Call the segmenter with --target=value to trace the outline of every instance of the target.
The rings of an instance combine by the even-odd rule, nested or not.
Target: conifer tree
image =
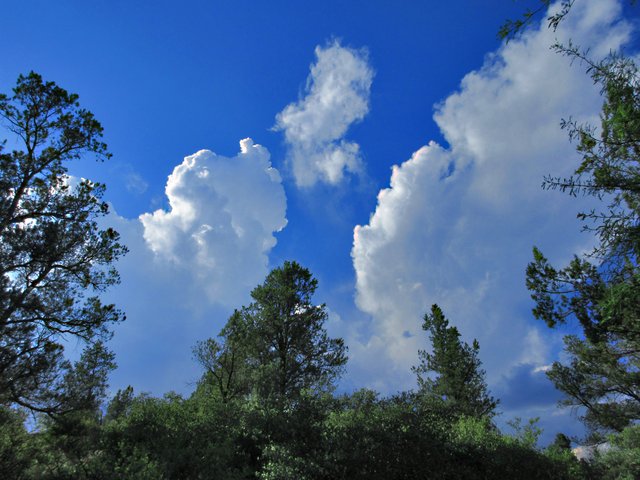
[[[317,286],[317,281],[308,270],[297,263],[288,261],[271,271],[262,285],[258,286],[250,293],[254,301],[248,306],[234,312],[219,336],[219,340],[210,339],[197,345],[194,350],[195,357],[205,368],[224,401],[245,393],[254,392],[264,399],[295,401],[304,390],[317,392],[332,388],[332,381],[339,376],[347,360],[345,342],[340,338],[330,338],[324,327],[327,317],[326,305],[313,305],[312,298]]]
[[[119,243],[117,231],[99,228],[97,220],[108,213],[108,205],[101,200],[105,186],[86,180],[73,181],[67,174],[68,163],[89,155],[101,160],[111,157],[102,140],[102,127],[90,112],[80,107],[77,95],[69,93],[52,82],[45,82],[40,75],[32,72],[26,76],[20,75],[12,95],[0,94],[0,118],[17,147],[8,153],[0,142],[0,404],[17,404],[35,411],[51,413],[55,408],[50,392],[56,389],[65,369],[62,337],[78,338],[90,343],[109,335],[108,325],[121,319],[122,315],[114,306],[102,303],[98,295],[119,280],[113,264],[127,249]]]
[[[434,400],[441,403],[455,415],[491,419],[499,402],[490,396],[485,380],[485,373],[478,358],[479,344],[476,339],[471,346],[461,340],[459,331],[455,326],[451,326],[438,305],[433,305],[430,314],[426,314],[424,318],[423,329],[428,332],[433,352],[419,351],[420,364],[412,369],[418,376],[419,393],[427,400]]]

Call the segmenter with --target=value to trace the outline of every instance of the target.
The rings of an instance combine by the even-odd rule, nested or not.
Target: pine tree
[[[476,339],[471,346],[461,340],[459,331],[455,326],[451,326],[438,305],[432,305],[431,313],[424,316],[423,330],[428,331],[432,347],[432,352],[420,351],[419,356],[421,363],[412,369],[418,376],[419,393],[427,400],[434,400],[441,403],[455,415],[491,419],[499,402],[489,395],[479,357],[479,344]]]
[[[319,392],[331,388],[334,380],[340,374],[347,360],[345,342],[340,338],[330,338],[324,327],[327,317],[326,305],[313,305],[312,297],[317,287],[317,281],[308,270],[297,263],[286,261],[284,265],[271,271],[262,285],[257,286],[251,293],[253,302],[232,315],[217,340],[210,339],[197,345],[194,350],[196,358],[207,370],[207,374],[213,382],[224,401],[244,393],[255,392],[263,399],[271,399],[279,402],[296,400],[304,390]]]
[[[640,419],[640,112],[640,79],[637,66],[632,59],[614,55],[597,64],[574,47],[557,47],[571,58],[584,63],[595,82],[601,86],[604,99],[599,130],[570,121],[564,123],[571,137],[579,142],[577,148],[583,160],[571,178],[546,178],[545,186],[576,195],[592,195],[606,203],[601,208],[577,214],[585,223],[585,230],[595,233],[597,241],[593,251],[575,257],[566,267],[558,269],[551,265],[539,249],[534,248],[534,258],[527,268],[527,285],[535,302],[534,315],[551,327],[576,321],[582,330],[581,334],[565,336],[565,342],[570,364],[555,363],[547,373],[558,389],[565,394],[564,404],[584,409],[584,421],[594,430],[621,430]]]
[[[62,337],[78,338],[90,343],[109,335],[108,325],[122,319],[122,314],[112,305],[104,305],[98,295],[120,279],[112,264],[127,250],[119,242],[117,231],[99,228],[97,220],[108,213],[108,205],[101,200],[105,186],[86,180],[72,181],[67,174],[67,163],[91,154],[101,160],[111,157],[102,141],[102,128],[89,111],[80,108],[77,95],[69,93],[52,82],[44,82],[40,75],[32,72],[26,76],[20,76],[11,96],[0,94],[0,117],[20,148],[7,153],[0,142],[0,404],[17,404],[35,411],[51,413],[55,408],[50,393],[64,374],[63,346]]]

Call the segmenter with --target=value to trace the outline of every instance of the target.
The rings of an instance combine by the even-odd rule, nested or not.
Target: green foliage
[[[419,351],[421,363],[412,369],[418,376],[419,391],[426,401],[440,405],[456,416],[468,416],[478,418],[492,418],[499,402],[489,395],[484,377],[485,373],[478,358],[479,345],[476,339],[471,346],[460,340],[460,334],[456,327],[450,326],[442,311],[437,305],[432,305],[431,314],[425,315],[423,329],[428,332],[432,347],[432,354],[425,351]],[[428,375],[435,374],[435,379]]]
[[[129,415],[134,401],[134,392],[132,387],[128,386],[123,390],[118,390],[109,403],[108,403],[104,420],[107,422],[115,421],[123,418]]]
[[[547,177],[544,184],[545,188],[558,189],[573,195],[583,194],[594,196],[607,203],[604,208],[581,213],[577,216],[585,221],[585,228],[597,234],[599,242],[591,256],[612,265],[605,271],[607,280],[629,279],[635,271],[634,265],[640,243],[638,220],[640,185],[640,167],[638,163],[638,147],[640,127],[640,107],[637,100],[640,87],[637,64],[630,58],[613,54],[599,62],[594,62],[575,46],[555,45],[558,52],[583,63],[595,83],[600,86],[604,101],[601,114],[601,123],[599,131],[588,124],[580,124],[571,119],[563,122],[563,128],[567,129],[571,139],[578,142],[577,149],[582,156],[582,161],[574,175],[568,178]]]
[[[108,212],[107,204],[101,201],[105,186],[84,180],[72,185],[67,174],[67,163],[90,153],[102,159],[110,157],[105,144],[101,142],[102,128],[90,112],[79,107],[77,95],[69,93],[52,82],[44,82],[38,74],[32,72],[26,76],[20,76],[11,96],[0,94],[0,116],[23,149],[6,153],[0,144],[0,390],[0,404],[16,403],[35,411],[54,412],[49,392],[59,387],[55,384],[64,374],[62,335],[73,335],[89,342],[108,334],[107,325],[121,319],[121,314],[111,305],[103,305],[97,295],[119,280],[112,263],[127,250],[118,243],[118,234],[111,229],[100,230],[96,221]]]
[[[100,408],[106,393],[108,375],[115,367],[113,360],[114,355],[98,342],[86,348],[78,361],[69,366],[56,391],[50,392],[56,414],[40,415],[39,430],[33,433],[29,441],[33,451],[27,478],[52,479],[67,478],[71,479],[104,478],[100,474],[106,466],[103,461],[101,416]]]
[[[333,401],[329,394],[346,361],[346,348],[342,339],[330,339],[323,327],[327,317],[325,305],[313,305],[312,298],[318,284],[309,271],[295,262],[285,262],[283,266],[272,270],[263,283],[251,292],[254,303],[233,313],[217,339],[209,339],[196,345],[194,349],[194,357],[206,369],[194,397],[230,406],[235,405],[243,412],[236,442],[245,456],[250,470],[270,475],[289,475],[293,464],[281,465],[282,460],[290,455],[307,458],[320,442],[320,426],[329,409],[325,403]]]
[[[160,399],[142,395],[135,397],[127,390],[117,395],[108,410],[121,412],[100,425],[89,417],[75,417],[75,430],[55,424],[40,432],[29,435],[24,432],[11,440],[24,454],[21,475],[6,478],[49,479],[244,479],[378,480],[417,478],[452,479],[506,479],[517,478],[564,479],[585,478],[583,469],[573,456],[550,455],[536,451],[524,437],[504,437],[485,419],[461,417],[452,423],[433,412],[423,410],[415,394],[404,394],[381,400],[374,391],[363,390],[341,397],[303,393],[294,408],[283,411],[251,400],[223,402],[220,398],[197,394],[186,400],[172,393]],[[84,438],[84,445],[72,444],[69,439],[83,428],[89,429],[75,438]]]
[[[554,441],[549,447],[549,449],[554,450],[560,452],[571,451],[571,441],[569,437],[562,433],[558,433],[554,439]]]
[[[29,436],[24,426],[25,419],[23,413],[6,407],[0,407],[0,478],[13,479],[19,480],[26,478],[25,472],[31,462],[33,450],[29,442]]]
[[[96,413],[106,398],[108,375],[117,367],[114,361],[115,355],[106,348],[102,342],[97,342],[84,349],[79,361],[69,368],[62,379],[61,386],[58,396],[58,405],[57,410],[66,411],[84,411]]]
[[[321,442],[316,450],[296,457],[307,460],[302,471],[304,478],[360,479],[433,478],[424,474],[442,471],[447,462],[446,446],[442,440],[445,429],[440,425],[434,426],[428,421],[430,417],[420,415],[415,408],[415,397],[406,395],[380,400],[375,392],[368,390],[361,390],[349,396],[342,397],[321,425]]]
[[[638,397],[638,386],[640,382],[637,369],[638,361],[634,359],[627,363],[625,350],[627,342],[611,343],[603,342],[593,343],[587,340],[581,340],[574,336],[565,336],[566,352],[570,354],[570,365],[564,365],[556,361],[548,373],[549,378],[568,395],[562,402],[567,405],[578,405],[586,407],[585,422],[595,430],[602,428],[619,431],[632,422],[640,418],[640,401]]]
[[[537,420],[533,420],[523,427],[517,419],[513,424],[516,428],[516,436],[503,436],[485,420],[463,416],[451,429],[452,442],[456,459],[455,466],[451,468],[455,473],[449,478],[482,479],[510,479],[515,478],[538,479],[574,479],[585,478],[586,470],[569,451],[560,455],[551,455],[538,451],[535,446],[540,431],[535,424]]]
[[[531,446],[527,438],[502,436],[487,419],[460,417],[452,423],[436,414],[419,408],[420,403],[415,395],[405,394],[380,400],[376,393],[368,390],[361,390],[349,396],[342,397],[320,426],[322,432],[321,441],[316,449],[303,453],[296,451],[295,442],[268,444],[263,453],[264,464],[259,473],[259,479],[356,479],[377,480],[416,478],[445,479],[507,479],[520,478],[543,479],[583,479],[584,469],[571,454],[554,457],[538,451]]]
[[[323,326],[327,318],[326,305],[314,305],[311,299],[317,287],[317,281],[309,271],[295,262],[285,262],[283,266],[271,271],[263,283],[250,293],[254,301],[243,313],[251,357],[247,360],[255,371],[254,384],[263,397],[274,395],[281,398],[294,399],[304,390],[322,391],[332,385],[333,380],[339,376],[346,361],[346,348],[342,339],[330,339]]]
[[[514,434],[512,437],[517,443],[530,448],[536,448],[539,438],[543,431],[537,425],[539,418],[537,417],[528,420],[527,424],[523,425],[521,418],[517,417],[511,420],[506,423],[514,430]]]
[[[251,393],[257,394],[259,398],[281,404],[296,401],[304,391],[322,392],[331,389],[333,381],[340,374],[347,359],[343,339],[330,339],[324,328],[327,314],[325,305],[313,305],[312,297],[317,287],[317,280],[313,278],[310,272],[295,262],[285,262],[283,266],[271,271],[263,284],[255,288],[251,293],[254,303],[233,314],[219,336],[219,341],[210,339],[197,345],[194,350],[195,357],[206,369],[205,381],[210,380],[216,387],[220,396],[224,401]]]
[[[122,408],[122,393],[117,399],[118,405],[109,407],[110,412],[119,411],[120,415],[115,415],[104,425],[103,449],[106,463],[123,472],[135,472],[136,478],[225,479],[243,478],[243,472],[246,468],[246,458],[237,445],[239,430],[239,411],[235,405],[209,400],[205,396],[185,400],[177,394],[167,394],[162,400],[142,395],[135,398],[126,393],[126,408]]]
[[[224,403],[240,397],[249,393],[251,388],[250,347],[249,331],[240,311],[236,310],[229,319],[219,336],[219,340],[210,338],[204,341],[198,342],[193,349],[193,354],[198,363],[205,368],[205,374],[200,383],[201,388],[213,387],[215,394],[219,395]]]
[[[596,456],[593,462],[595,470],[602,479],[607,480],[611,479],[624,480],[632,480],[640,478],[640,425],[635,425],[626,428],[618,434],[609,436],[609,440],[610,448],[603,453]]]
[[[307,475],[307,471],[314,469],[314,465],[310,464],[308,460],[294,455],[286,448],[278,445],[268,445],[263,452],[263,458],[265,465],[259,473],[257,477],[261,480],[308,480],[315,477]]]

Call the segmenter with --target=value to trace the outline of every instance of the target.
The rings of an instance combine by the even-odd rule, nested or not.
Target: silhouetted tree
[[[119,280],[112,263],[126,251],[118,242],[119,235],[112,229],[101,230],[96,221],[108,212],[107,204],[101,201],[105,186],[85,180],[76,181],[68,177],[66,163],[91,153],[101,159],[110,157],[106,145],[101,142],[102,128],[90,112],[79,107],[77,95],[69,93],[52,82],[44,82],[37,73],[19,77],[12,96],[0,95],[0,116],[21,147],[8,153],[0,147],[0,403],[15,403],[33,410],[48,412],[55,408],[48,401],[58,379],[64,374],[60,336],[74,336],[90,342],[108,334],[107,326],[123,317],[114,306],[102,304],[97,295]]]

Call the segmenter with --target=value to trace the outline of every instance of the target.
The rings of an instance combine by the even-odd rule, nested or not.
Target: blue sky
[[[555,408],[558,395],[543,375],[549,363],[562,357],[562,337],[570,328],[551,331],[530,315],[532,304],[524,285],[524,272],[534,244],[558,264],[590,246],[591,239],[581,232],[574,214],[588,202],[539,189],[544,174],[565,174],[575,169],[577,158],[559,123],[569,116],[596,123],[601,99],[582,67],[548,50],[552,42],[572,39],[599,57],[618,48],[635,49],[636,24],[617,0],[580,0],[557,33],[535,24],[523,37],[503,45],[495,35],[502,22],[521,13],[527,2],[453,0],[448,2],[144,1],[26,1],[3,4],[3,28],[0,34],[0,91],[8,92],[18,75],[33,70],[80,96],[80,102],[101,121],[113,158],[103,165],[87,160],[71,166],[71,174],[105,182],[112,212],[106,222],[117,227],[131,252],[119,265],[123,282],[106,296],[128,314],[111,341],[119,366],[112,378],[113,390],[132,384],[136,390],[160,394],[170,390],[189,393],[200,373],[190,354],[193,343],[218,333],[233,308],[249,302],[249,291],[286,258],[300,261],[320,280],[317,301],[326,303],[331,313],[327,327],[332,335],[345,337],[351,360],[340,390],[370,387],[387,394],[415,386],[410,369],[428,343],[420,328],[422,315],[437,302],[467,340],[478,338],[490,388],[502,401],[503,418],[540,416],[550,438],[558,431],[577,433],[581,428],[568,411]]]

